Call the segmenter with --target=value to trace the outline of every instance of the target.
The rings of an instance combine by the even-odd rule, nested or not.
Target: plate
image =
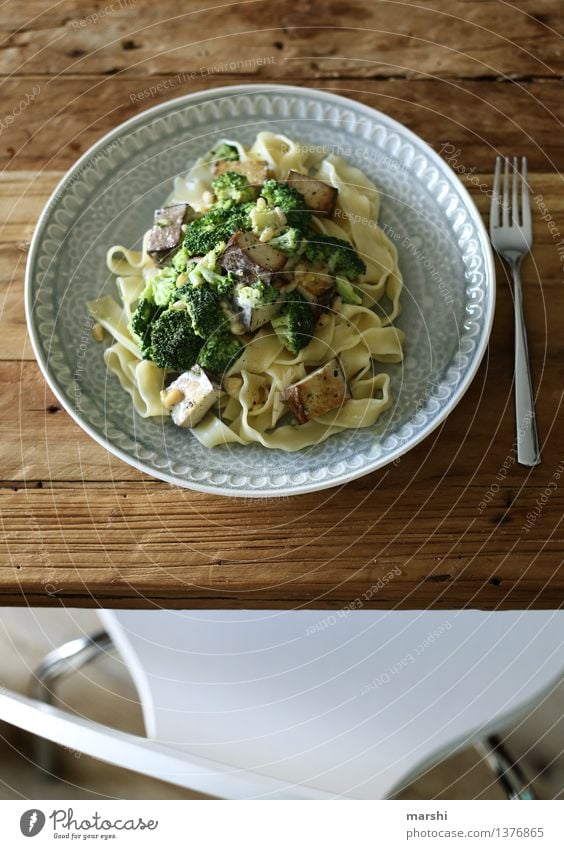
[[[60,183],[42,213],[32,241],[26,275],[26,315],[35,353],[46,379],[63,406],[86,432],[119,458],[151,476],[185,487],[227,496],[285,497],[335,486],[367,474],[398,458],[431,433],[454,408],[473,379],[488,342],[494,311],[495,280],[489,239],[474,203],[454,173],[426,143],[396,121],[360,103],[327,92],[282,85],[247,85],[219,88],[169,101],[146,111],[115,129],[86,152]],[[108,292],[116,293],[115,280],[106,268],[104,255],[111,244],[138,246],[153,212],[171,191],[174,176],[181,174],[220,137],[229,136],[250,145],[260,128],[280,132],[306,145],[322,146],[362,169],[378,186],[382,195],[380,222],[397,246],[405,283],[401,315],[396,324],[406,332],[405,359],[402,365],[382,366],[391,374],[394,403],[373,428],[341,432],[318,445],[293,454],[252,445],[205,449],[189,431],[177,429],[168,421],[140,419],[115,377],[105,370],[103,346],[93,340],[86,302]]]

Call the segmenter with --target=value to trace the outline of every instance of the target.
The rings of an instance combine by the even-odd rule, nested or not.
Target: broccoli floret
[[[162,368],[167,368],[182,372],[192,367],[196,362],[202,343],[201,339],[195,334],[187,310],[170,309],[163,312],[151,326],[151,359]]]
[[[260,308],[280,300],[280,291],[274,286],[261,280],[257,280],[252,286],[243,286],[236,289],[236,300],[238,305],[242,307],[247,306],[252,309]]]
[[[233,161],[239,160],[239,154],[237,149],[235,146],[225,143],[221,143],[211,151],[210,156],[213,161],[220,161],[224,160]]]
[[[195,333],[206,339],[221,329],[225,325],[226,320],[217,295],[210,286],[206,285],[195,286],[189,283],[177,291],[177,295],[185,302]]]
[[[349,280],[341,277],[336,277],[336,285],[337,291],[345,304],[362,305],[362,297]]]
[[[171,301],[175,292],[178,273],[174,267],[166,267],[161,269],[147,280],[147,284],[144,292],[142,298],[146,299],[159,306],[166,307]]]
[[[359,256],[350,242],[330,236],[317,235],[309,241],[305,251],[305,256],[312,264],[327,266],[332,274],[351,279],[358,277],[366,272],[366,265]]]
[[[223,329],[213,334],[204,344],[198,356],[198,364],[216,375],[223,375],[233,362],[240,354],[243,348],[241,341],[227,330]]]
[[[308,209],[302,194],[286,183],[269,179],[264,182],[261,192],[261,196],[265,198],[271,207],[280,207],[284,212],[289,225],[303,230],[307,229],[311,220],[311,213]]]
[[[303,235],[298,229],[292,227],[288,228],[279,235],[269,240],[268,244],[282,251],[290,256],[299,255],[305,250],[307,243]]]
[[[260,236],[266,228],[279,229],[281,222],[274,208],[270,208],[265,202],[264,206],[260,207],[255,204],[250,212],[250,218],[252,230],[256,235]]]
[[[139,302],[129,322],[129,329],[144,358],[150,358],[150,344],[151,326],[155,319],[163,312],[163,308],[157,305],[147,298],[142,297]]]
[[[200,265],[196,265],[194,269],[188,274],[190,285],[197,287],[209,285],[220,298],[230,297],[235,281],[230,271],[227,275],[223,276],[216,272],[206,268],[202,268]]]
[[[212,217],[210,213],[206,213],[193,221],[188,227],[185,234],[183,245],[189,255],[205,254],[212,248],[216,239],[216,230],[217,224]]]
[[[251,225],[249,214],[253,204],[246,203],[238,204],[231,202],[223,206],[216,206],[189,224],[186,231],[183,244],[190,255],[208,254],[219,242],[225,242],[238,230],[250,229]]]
[[[181,273],[185,271],[187,267],[189,259],[189,253],[186,247],[182,246],[174,255],[172,259],[172,266],[177,272]]]
[[[296,292],[292,292],[282,309],[280,315],[272,319],[271,324],[279,339],[291,353],[296,354],[311,341],[315,329],[316,319],[308,302]]]
[[[158,317],[169,304],[176,292],[176,281],[178,274],[174,268],[167,267],[160,270],[148,279],[145,289],[129,322],[129,329],[142,354],[146,358],[151,358],[151,344],[150,339],[152,326]]]
[[[218,296],[220,298],[229,298],[234,288],[235,279],[230,271],[224,276],[212,271],[207,270],[203,270],[202,274],[204,278]]]
[[[221,241],[216,244],[213,249],[206,253],[205,256],[200,259],[197,264],[201,268],[217,271],[218,267],[218,259],[223,252],[226,245],[225,241]]]
[[[188,281],[194,286],[200,286],[209,284],[219,297],[227,297],[231,294],[235,280],[229,271],[225,276],[219,273],[218,259],[225,248],[225,242],[220,242],[216,247],[188,269]]]
[[[237,204],[254,200],[257,194],[257,187],[251,186],[246,176],[230,171],[226,171],[219,175],[212,183],[212,187],[219,202],[233,201]]]

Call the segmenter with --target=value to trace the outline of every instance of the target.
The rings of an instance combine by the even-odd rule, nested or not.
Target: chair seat
[[[383,798],[437,755],[467,744],[500,726],[542,694],[563,669],[563,612],[435,612],[218,611],[103,611],[100,615],[132,673],[142,701],[147,735],[161,743],[224,764],[325,792],[356,798]]]

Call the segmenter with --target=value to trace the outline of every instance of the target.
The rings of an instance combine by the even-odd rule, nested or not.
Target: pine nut
[[[164,390],[160,393],[161,400],[164,406],[168,409],[170,409],[185,398],[180,388],[175,388]]]
[[[92,328],[91,333],[93,339],[98,342],[103,342],[105,335],[105,331],[103,327],[100,323],[95,323]]]

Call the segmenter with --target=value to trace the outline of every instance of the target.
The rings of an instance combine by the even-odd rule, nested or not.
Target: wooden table
[[[3,6],[2,117],[0,121],[2,329],[0,335],[1,446],[3,539],[0,566],[0,604],[139,607],[360,608],[556,608],[564,602],[563,550],[564,442],[560,412],[564,379],[564,203],[560,173],[564,160],[561,125],[564,54],[559,34],[564,12],[554,0],[527,0],[513,7],[503,2],[335,2],[250,0],[230,7],[211,0],[204,12],[191,0],[110,0],[49,4],[12,0]],[[23,275],[30,235],[43,204],[66,169],[106,131],[157,102],[189,92],[248,81],[281,81],[333,91],[372,105],[405,123],[448,159],[471,190],[482,212],[488,207],[485,193],[496,152],[528,155],[533,191],[544,199],[534,214],[534,257],[524,265],[524,296],[544,462],[533,470],[516,464],[512,391],[513,317],[511,294],[500,266],[496,318],[488,354],[467,394],[442,427],[400,461],[345,487],[311,495],[256,503],[183,491],[142,475],[106,453],[74,424],[47,389],[27,340],[23,309]]]

